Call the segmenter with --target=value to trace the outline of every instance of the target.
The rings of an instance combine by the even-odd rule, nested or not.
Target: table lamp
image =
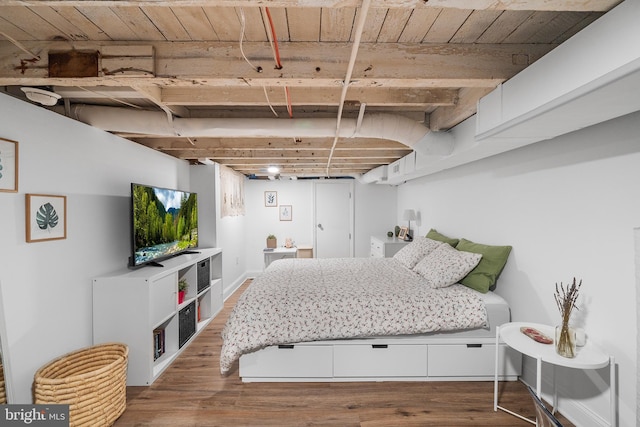
[[[415,210],[411,209],[405,209],[403,215],[403,219],[408,221],[408,236],[412,236],[412,234],[410,224],[412,220],[416,220],[416,215]]]

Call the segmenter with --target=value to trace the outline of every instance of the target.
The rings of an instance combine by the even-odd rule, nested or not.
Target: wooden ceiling
[[[23,97],[21,86],[45,87],[63,96],[56,108],[63,113],[79,103],[139,110],[155,110],[171,118],[266,118],[277,120],[316,118],[358,118],[361,113],[389,113],[410,118],[435,131],[446,131],[475,113],[477,100],[610,10],[620,1],[616,0],[176,0],[3,0],[0,6],[0,85],[11,96]],[[115,132],[130,140],[192,162],[207,158],[246,174],[264,178],[268,165],[280,166],[282,177],[354,176],[407,155],[412,149],[396,141],[372,138],[199,137],[159,136],[151,132]]]

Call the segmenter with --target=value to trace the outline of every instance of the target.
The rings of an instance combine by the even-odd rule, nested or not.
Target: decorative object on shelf
[[[69,404],[69,421],[71,426],[78,426],[113,425],[117,418],[126,410],[126,386],[128,355],[128,347],[120,343],[105,343],[69,353],[48,363],[37,371],[34,378],[34,404]]]
[[[397,237],[399,236],[400,230],[400,226],[396,225],[394,229],[395,235]]]
[[[403,219],[407,221],[408,221],[407,232],[408,235],[412,235],[411,231],[411,227],[410,225],[411,221],[415,221],[417,218],[415,211],[416,210],[410,209],[405,209],[403,215]]]
[[[387,231],[387,236],[390,238],[394,236],[394,232],[390,231],[388,233]]]
[[[279,217],[280,221],[292,221],[292,206],[290,205],[281,205],[280,208],[280,213]]]
[[[294,245],[293,242],[292,238],[289,238],[289,237],[285,239],[285,248],[293,248]]]
[[[406,227],[400,227],[400,230],[398,236],[399,239],[404,240],[407,238],[408,232],[408,228]]]
[[[276,207],[277,205],[277,191],[265,191],[264,194],[264,201],[265,207]]]
[[[0,192],[18,192],[18,142],[2,138],[0,138]]]
[[[535,328],[527,327],[522,326],[519,331],[535,341],[544,344],[552,344],[554,341],[550,338]]]
[[[184,300],[185,295],[188,288],[188,284],[186,280],[184,279],[180,279],[178,283],[178,304],[181,304]]]
[[[582,280],[578,283],[574,277],[572,284],[565,287],[561,282],[559,287],[556,282],[556,289],[554,297],[561,315],[561,325],[556,326],[555,333],[556,352],[563,357],[572,358],[576,356],[576,335],[574,330],[568,325],[573,308],[579,309],[576,305],[576,301],[578,297],[578,293],[582,283]]]
[[[277,240],[276,236],[271,234],[271,235],[268,236],[266,241],[267,245],[267,248],[277,248]]]
[[[165,353],[166,349],[165,344],[165,328],[157,328],[153,330],[154,344],[154,361],[161,357]]]
[[[67,230],[66,217],[66,196],[31,194],[26,194],[26,242],[34,242],[51,240],[66,239]]]

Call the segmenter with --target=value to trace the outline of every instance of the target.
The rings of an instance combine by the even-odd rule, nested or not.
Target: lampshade
[[[404,220],[411,221],[416,220],[416,215],[414,210],[412,209],[406,209],[405,211],[404,209],[403,218]]]

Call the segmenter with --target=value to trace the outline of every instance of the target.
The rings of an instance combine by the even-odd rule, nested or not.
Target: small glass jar
[[[568,358],[574,358],[576,354],[576,334],[574,329],[567,324],[563,324],[555,327],[555,348],[557,353],[561,356]]]

